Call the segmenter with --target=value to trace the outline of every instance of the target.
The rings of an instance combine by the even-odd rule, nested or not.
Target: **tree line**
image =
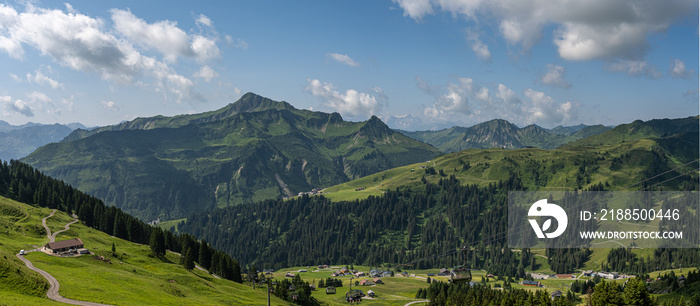
[[[451,267],[457,265],[466,265],[476,269],[485,269],[494,274],[525,277],[525,267],[530,266],[531,257],[521,258],[520,253],[511,251],[504,236],[507,225],[507,191],[524,189],[520,181],[516,176],[483,187],[476,185],[463,185],[453,175],[432,183],[424,179],[417,186],[397,188],[382,195],[361,200],[334,202],[321,196],[304,196],[287,200],[271,200],[216,209],[212,211],[190,214],[186,221],[178,224],[178,230],[206,239],[216,247],[247,263],[267,268],[276,268],[325,264],[361,264],[370,266],[406,264],[401,268]],[[456,251],[465,244],[469,245],[466,256]]]
[[[196,260],[202,267],[220,276],[241,283],[240,264],[228,254],[214,248],[204,240],[200,241],[193,236],[188,234],[177,235],[149,225],[115,207],[106,206],[101,200],[73,188],[62,181],[47,176],[27,164],[14,160],[0,162],[0,195],[25,203],[36,206],[60,210],[69,214],[76,214],[85,225],[101,231],[107,234],[133,242],[143,244],[149,244],[154,255],[159,256],[164,256],[166,250],[182,253],[182,264],[187,268],[192,269]]]

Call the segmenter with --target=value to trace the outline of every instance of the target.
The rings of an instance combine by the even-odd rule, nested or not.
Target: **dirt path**
[[[428,303],[431,301],[427,300],[422,300],[420,301],[416,301],[410,302],[404,305],[404,306],[408,306],[413,304],[422,303]]]
[[[28,268],[42,275],[49,282],[50,286],[47,292],[47,297],[52,300],[59,302],[76,305],[91,306],[110,306],[105,304],[96,303],[74,300],[62,297],[59,293],[60,285],[56,278],[45,271],[37,268],[27,259],[23,256],[18,254],[16,256],[22,261],[23,261]],[[54,209],[50,215],[42,219],[42,223],[47,232],[47,238],[54,243],[56,235],[69,229],[70,225],[78,221],[77,219],[65,225],[65,229],[52,234],[46,223],[47,219],[53,216],[56,211]],[[26,253],[37,251],[37,249],[33,249]]]
[[[211,273],[207,270],[203,268],[196,263],[195,264],[195,268],[196,268],[200,270],[208,273],[214,277],[214,278],[221,279],[220,277],[212,273]],[[180,253],[171,251],[170,250],[166,250],[166,252],[167,252],[178,255],[179,256],[183,256]]]
[[[220,279],[221,279],[220,277],[212,273],[209,273],[209,271],[203,268],[197,264],[195,264],[195,267],[200,270],[210,274],[211,275],[215,278]]]
[[[47,237],[50,241],[48,242],[54,242],[55,236],[54,234],[52,237],[51,231],[47,225],[46,222],[46,220],[54,215],[57,210],[55,209],[54,209],[49,216],[46,217],[42,219],[42,224],[45,229],[47,233]]]
[[[75,220],[65,225],[64,229],[56,232],[51,235],[50,240],[52,242],[54,242],[57,234],[59,234],[66,231],[70,229],[70,225],[71,225],[79,221],[80,220],[75,219]]]
[[[55,277],[44,271],[33,266],[33,264],[23,256],[17,254],[16,256],[25,263],[28,268],[39,273],[40,274],[49,281],[50,286],[47,293],[47,297],[52,300],[59,302],[76,305],[95,306],[103,306],[107,304],[94,303],[74,300],[62,297],[58,292],[60,287],[58,282]]]

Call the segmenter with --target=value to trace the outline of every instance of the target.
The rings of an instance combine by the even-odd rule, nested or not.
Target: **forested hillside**
[[[63,142],[42,147],[22,160],[52,176],[61,179],[81,190],[142,219],[164,219],[181,217],[193,211],[268,199],[281,198],[337,184],[386,169],[430,159],[440,153],[437,149],[393,131],[375,116],[364,122],[347,122],[337,113],[330,114],[296,109],[285,102],[278,102],[249,93],[236,102],[219,110],[203,114],[168,117],[141,118],[115,126],[74,133]]]
[[[201,241],[188,234],[178,235],[150,226],[145,223],[115,207],[108,207],[101,200],[75,189],[61,181],[47,176],[28,165],[17,161],[0,163],[0,195],[20,202],[32,204],[41,207],[56,209],[71,214],[76,214],[83,224],[115,237],[142,244],[151,244],[155,254],[164,255],[166,249],[184,254],[197,254],[197,258],[190,259],[199,262],[203,266],[228,279],[241,282],[240,266],[238,262],[225,253],[211,248],[205,241]],[[200,256],[202,249],[204,255]]]
[[[517,150],[469,150],[446,155],[429,162],[392,169],[327,189],[328,197],[301,197],[288,200],[265,201],[190,215],[177,229],[204,238],[243,261],[274,267],[345,263],[349,262],[368,265],[413,263],[413,267],[439,267],[460,264],[464,259],[455,250],[465,244],[470,246],[467,262],[470,266],[500,275],[524,276],[526,270],[538,270],[532,253],[514,253],[505,246],[507,191],[521,190],[698,190],[698,140],[685,133],[682,142],[674,135],[662,138],[642,139],[595,147],[580,147],[552,150],[529,149]],[[661,250],[650,257],[634,263],[636,271],[647,271],[651,266],[670,267],[675,263],[697,266],[700,257],[696,249],[684,250]],[[586,249],[547,250],[548,265],[555,272],[564,273],[583,266],[592,254]]]

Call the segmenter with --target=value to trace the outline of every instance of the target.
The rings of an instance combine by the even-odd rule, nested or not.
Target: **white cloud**
[[[353,67],[358,67],[360,64],[356,61],[347,55],[343,54],[335,53],[327,53],[326,56],[331,58],[343,64]]]
[[[570,88],[571,84],[564,79],[565,71],[564,67],[558,65],[552,64],[547,64],[547,72],[539,79],[543,84],[548,85],[555,86],[563,88]]]
[[[69,97],[65,97],[61,99],[62,104],[65,105],[69,112],[72,112],[73,110],[74,103],[75,97],[74,95],[70,95]]]
[[[433,5],[430,0],[391,0],[405,10],[403,16],[409,16],[416,20],[420,20],[424,16],[433,13]]]
[[[35,91],[27,95],[28,104],[31,104],[33,109],[42,111],[50,115],[56,114],[60,114],[62,110],[53,103],[51,98],[47,95],[37,91]]]
[[[10,113],[17,113],[27,117],[33,117],[34,113],[30,106],[24,101],[18,99],[13,101],[13,99],[9,96],[0,96],[0,103],[2,103],[4,111],[6,116]]]
[[[498,84],[493,96],[490,89],[476,83],[472,78],[459,77],[457,83],[448,83],[444,93],[436,95],[434,105],[424,109],[424,115],[434,120],[446,121],[461,120],[456,117],[462,117],[474,122],[480,122],[496,118],[508,120],[517,124],[529,124],[536,123],[544,125],[552,125],[570,123],[576,117],[579,104],[574,102],[558,103],[544,93],[528,89],[524,91],[525,99],[521,99],[513,90],[502,84]]]
[[[207,27],[211,27],[212,26],[212,22],[211,19],[203,14],[201,14],[197,17],[196,22],[197,24],[202,25]]]
[[[51,88],[56,89],[63,88],[63,84],[49,77],[44,75],[41,71],[36,71],[33,76],[30,72],[26,76],[28,81],[30,82],[34,82],[40,85],[46,86],[50,86]]]
[[[662,75],[654,66],[649,64],[644,60],[637,61],[633,60],[618,60],[607,65],[608,69],[614,72],[620,72],[625,73],[631,76],[645,76],[653,79],[657,79],[662,77]]]
[[[427,94],[432,95],[433,95],[435,90],[433,86],[431,85],[426,81],[418,76],[416,76],[415,79],[416,85],[419,89]]]
[[[500,99],[509,105],[517,105],[521,103],[521,101],[513,90],[502,84],[498,84],[496,95],[497,98]]]
[[[17,82],[22,82],[23,80],[22,78],[17,75],[12,73],[8,73],[11,78]]]
[[[110,111],[117,111],[120,109],[116,104],[115,102],[111,101],[101,101],[102,106],[106,109]]]
[[[29,94],[28,95],[29,101],[34,102],[51,102],[51,98],[49,98],[46,94],[39,92],[35,91]]]
[[[466,39],[469,44],[476,55],[481,59],[488,62],[491,60],[491,54],[488,48],[488,45],[484,44],[479,38],[479,34],[467,28],[466,33]]]
[[[166,53],[179,55],[191,52],[191,56],[198,59],[208,59],[218,54],[218,48],[214,49],[208,39],[195,35],[191,37],[191,51],[181,48],[176,42],[182,37],[173,23],[166,21],[150,25],[137,18],[127,11],[112,10],[116,25],[130,35],[122,34],[126,37],[117,37],[114,32],[107,29],[103,20],[78,13],[73,8],[68,8],[68,13],[55,9],[46,9],[28,6],[25,12],[19,13],[9,6],[0,3],[0,50],[4,50],[13,57],[23,58],[23,45],[31,46],[60,64],[74,70],[97,73],[104,79],[124,84],[131,84],[136,77],[154,77],[158,91],[174,93],[178,101],[184,96],[193,97],[192,82],[177,73],[166,63],[151,57],[142,55],[130,41],[129,35],[140,43],[149,44],[162,43],[161,49]],[[47,79],[34,75],[33,80],[51,86],[60,84],[52,83]],[[18,48],[6,48],[5,40],[11,40]],[[132,28],[136,25],[144,26],[140,29]],[[165,51],[165,45],[174,49]],[[150,43],[141,40],[152,39]]]
[[[209,82],[214,78],[218,76],[218,73],[212,69],[212,68],[207,65],[205,65],[198,71],[194,74],[194,77],[201,78],[205,80],[207,82]]]
[[[690,69],[687,69],[684,62],[678,59],[676,59],[671,62],[669,69],[669,74],[674,78],[690,78],[694,75],[694,70]]]
[[[449,83],[445,94],[437,96],[436,101],[433,106],[425,109],[424,114],[435,119],[445,119],[449,116],[456,113],[459,114],[468,115],[472,113],[473,109],[470,104],[469,97],[473,90],[473,80],[470,78],[462,78],[458,78],[458,83]]]
[[[529,100],[529,102],[524,109],[526,115],[525,122],[529,124],[533,123],[548,124],[557,124],[570,121],[575,115],[574,109],[575,105],[571,102],[560,103],[556,103],[553,99],[542,92],[535,91],[531,89],[526,89],[524,94]]]
[[[225,35],[225,41],[226,41],[228,45],[232,46],[235,48],[246,50],[248,46],[247,42],[242,39],[238,38],[234,38],[229,35]]]
[[[524,50],[528,50],[541,39],[543,29],[549,25],[554,25],[554,43],[561,57],[568,60],[615,59],[638,60],[645,55],[649,45],[647,38],[651,34],[663,32],[673,23],[695,15],[698,9],[698,1],[674,0],[665,1],[649,0],[563,0],[554,5],[550,1],[534,0],[496,0],[492,1],[472,0],[394,0],[404,11],[404,15],[418,20],[439,10],[482,23],[498,24],[501,35],[508,43],[521,45]],[[478,17],[492,20],[481,22]]]
[[[322,82],[317,79],[308,79],[308,85],[305,89],[314,96],[321,98],[326,106],[330,107],[344,116],[348,115],[352,117],[368,117],[377,114],[380,109],[384,106],[385,97],[381,88],[375,87],[372,91],[380,97],[371,94],[359,92],[353,89],[349,89],[342,93],[336,90],[331,83]]]
[[[220,56],[220,51],[217,46],[215,38],[210,38],[199,35],[189,35],[181,29],[177,27],[177,22],[165,20],[150,24],[134,15],[129,11],[116,9],[112,9],[112,18],[116,30],[129,39],[144,47],[155,49],[162,53],[168,61],[174,62],[178,56],[194,58],[201,61],[206,61]],[[211,25],[211,20],[204,15],[200,15],[195,22],[209,26]]]

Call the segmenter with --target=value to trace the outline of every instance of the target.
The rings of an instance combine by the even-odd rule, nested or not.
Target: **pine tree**
[[[199,258],[198,262],[203,268],[208,270],[210,268],[212,256],[210,248],[206,241],[206,240],[203,239],[200,246],[199,251]]]
[[[190,271],[193,269],[194,269],[195,265],[194,261],[195,257],[193,253],[191,248],[188,248],[185,254],[184,259],[185,257],[183,266],[186,267],[184,268]]]
[[[651,296],[647,290],[644,282],[640,279],[636,278],[632,278],[626,283],[624,291],[624,300],[626,305],[645,306],[650,306],[655,304]]]
[[[149,245],[152,252],[156,257],[161,257],[165,255],[165,251],[166,249],[164,236],[162,230],[158,228],[151,229],[150,241]]]

